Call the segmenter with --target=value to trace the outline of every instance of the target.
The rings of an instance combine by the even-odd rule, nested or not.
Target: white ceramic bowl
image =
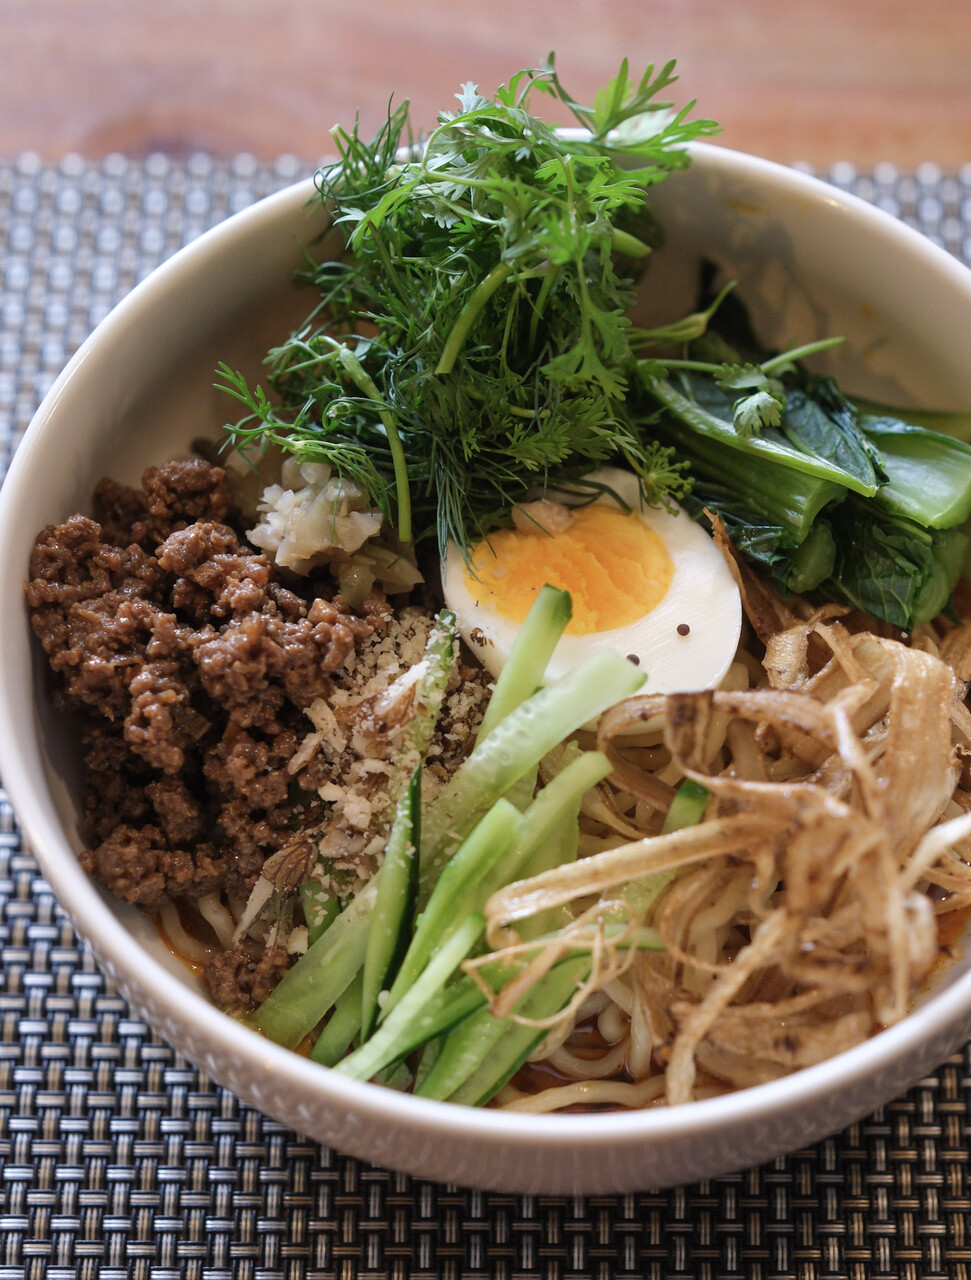
[[[211,386],[218,360],[255,371],[263,353],[304,304],[289,285],[301,243],[311,234],[308,181],[232,217],[176,255],[130,294],[88,340],[47,395],[16,456],[0,497],[0,604],[5,625],[0,660],[0,774],[32,848],[61,903],[139,1015],[205,1072],[249,1103],[309,1137],[382,1165],[443,1182],[522,1192],[605,1193],[683,1183],[752,1165],[835,1132],[898,1094],[935,1067],[971,1034],[971,972],[959,964],[906,1020],[847,1053],[778,1082],[690,1106],[631,1113],[535,1117],[433,1103],[343,1078],[269,1042],[213,1008],[199,987],[135,911],[108,899],[78,866],[75,797],[77,755],[68,724],[52,714],[44,691],[44,658],[32,641],[22,597],[31,542],[42,526],[88,507],[93,483],[105,473],[134,482],[143,468],[185,450],[193,436],[218,430],[231,410]],[[669,319],[691,302],[698,255],[710,256],[730,269],[765,332],[781,344],[842,332],[848,344],[831,356],[831,368],[853,392],[947,409],[971,407],[971,272],[895,219],[802,174],[719,148],[696,146],[693,167],[656,188],[653,201],[668,231],[668,246],[653,262],[647,310]]]

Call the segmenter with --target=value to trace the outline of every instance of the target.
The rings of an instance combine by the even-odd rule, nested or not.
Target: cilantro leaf
[[[736,431],[744,438],[759,434],[766,427],[779,427],[786,401],[784,385],[780,380],[767,375],[761,366],[746,364],[742,365],[723,365],[715,371],[714,378],[717,385],[728,390],[748,390],[749,394],[736,400],[733,406],[733,420]]]

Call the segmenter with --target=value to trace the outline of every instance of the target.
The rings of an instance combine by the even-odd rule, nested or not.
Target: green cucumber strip
[[[524,870],[524,878],[531,878],[548,870],[576,861],[579,842],[579,826],[578,821],[579,801],[575,811],[561,818],[557,828],[545,844],[537,848]],[[525,941],[555,930],[569,921],[566,907],[560,905],[540,912],[521,921],[518,930],[520,937]]]
[[[361,1029],[361,1017],[363,974],[360,970],[354,979],[337,1002],[333,1012],[318,1037],[310,1053],[311,1060],[326,1066],[334,1066],[345,1054]]]
[[[411,1092],[414,1081],[414,1074],[406,1063],[398,1062],[377,1074],[374,1078],[375,1083],[387,1088],[402,1092]]]
[[[662,826],[662,835],[696,824],[703,817],[710,795],[708,789],[693,779],[684,778],[679,786],[669,811]],[[648,875],[632,881],[625,885],[617,896],[629,905],[641,920],[663,891],[677,875],[673,869]]]
[[[421,769],[415,768],[406,792],[399,801],[385,850],[365,955],[361,993],[361,1040],[368,1038],[377,1015],[379,993],[390,983],[408,947],[409,926],[417,890],[417,849],[419,838]]]
[[[545,583],[521,627],[495,685],[477,735],[477,743],[481,743],[494,726],[542,686],[546,670],[557,644],[572,617],[572,599],[569,593]],[[525,810],[532,800],[536,784],[536,769],[532,768],[510,787],[506,797],[521,810]]]
[[[661,833],[666,834],[697,824],[702,818],[711,795],[710,791],[702,784],[691,778],[684,778],[679,786],[671,806],[662,826]]]
[[[393,1023],[397,1030],[395,1035],[389,1038],[382,1055],[389,1062],[399,1061],[418,1048],[435,1042],[470,1014],[485,1004],[485,996],[472,979],[464,975],[434,994],[416,1015],[405,1024]],[[379,1025],[379,1033],[383,1034],[391,1018]]]
[[[434,1064],[440,1051],[442,1044],[441,1038],[436,1038],[428,1041],[424,1046],[417,1065],[415,1073],[414,1092],[418,1093],[422,1083]]]
[[[497,724],[485,740],[474,749],[424,815],[418,903],[426,902],[449,854],[500,796],[556,745],[611,706],[636,692],[645,681],[645,673],[613,651],[604,651],[591,657],[556,683],[539,690]]]
[[[254,1024],[266,1037],[294,1049],[314,1028],[350,985],[364,962],[369,928],[380,875],[380,870],[346,907],[325,933],[293,966],[254,1014]]]
[[[294,1048],[314,1027],[343,994],[366,959],[369,938],[368,931],[381,879],[380,870],[284,977],[253,1017],[255,1024],[267,1037]],[[426,663],[419,696],[420,710],[405,741],[406,753],[414,770],[414,754],[427,752],[451,667],[455,641],[454,615],[443,609],[430,636],[424,656]],[[408,784],[413,775],[400,774],[402,787]],[[389,790],[393,795],[397,785],[393,782]]]
[[[877,484],[868,484],[842,467],[818,457],[812,457],[781,439],[766,440],[757,435],[745,437],[738,434],[732,425],[704,409],[697,402],[680,392],[667,379],[649,379],[646,384],[648,391],[692,432],[716,441],[737,452],[760,458],[810,476],[814,476],[869,497],[877,491]]]
[[[512,803],[522,812],[526,811],[533,800],[536,790],[538,775],[538,767],[533,766],[506,791],[504,797]]]
[[[667,834],[698,823],[703,816],[710,797],[708,789],[693,779],[685,778],[680,785],[662,827],[662,834]],[[669,870],[642,877],[626,884],[617,896],[629,905],[641,920],[663,891],[675,877],[676,871]]]
[[[474,913],[462,922],[432,958],[413,986],[407,991],[395,1009],[364,1044],[335,1067],[340,1073],[359,1080],[368,1080],[401,1056],[398,1050],[402,1031],[442,988],[476,943],[484,927],[484,917]]]
[[[478,742],[482,741],[495,726],[542,685],[546,669],[556,647],[572,616],[572,601],[569,592],[545,584],[542,588],[520,628],[507,660],[497,679],[478,732]]]
[[[386,1052],[389,1061],[398,1061],[422,1046],[447,1044],[462,1022],[486,1004],[486,996],[471,976],[462,975],[436,993],[408,1023],[400,1027],[397,1037],[389,1043]],[[482,968],[482,977],[494,989],[499,989],[519,973],[527,960],[498,960]],[[663,950],[665,946],[656,931],[641,927],[628,943],[644,950]],[[432,1065],[433,1055],[424,1063],[424,1068],[419,1068],[418,1081],[423,1080]],[[555,938],[554,933],[535,940],[537,949]],[[556,961],[556,967],[575,959],[572,954]],[[627,926],[625,921],[613,928],[626,931]],[[612,929],[608,923],[608,934]]]
[[[527,831],[520,863],[516,870],[516,879],[528,879],[560,865],[576,860],[579,840],[578,817],[583,794],[610,773],[610,762],[604,754],[597,752],[581,752],[573,741],[564,745],[560,758],[569,760],[541,791],[526,815]],[[518,931],[521,938],[527,940],[555,930],[565,923],[567,916],[560,906],[521,921]]]
[[[395,1057],[402,1058],[417,1048],[441,1036],[486,1002],[485,996],[470,977],[463,975],[433,996],[414,1019],[399,1031],[397,1042],[394,1046]]]
[[[416,714],[407,728],[402,746],[402,756],[407,761],[413,754],[422,760],[427,753],[439,716],[455,654],[457,636],[455,615],[450,610],[441,609],[428,638],[422,660],[424,667],[419,686]]]
[[[393,825],[398,804],[410,786],[414,771],[425,759],[437,725],[456,650],[457,636],[455,614],[443,608],[437,616],[428,637],[421,660],[414,714],[405,728],[397,759],[397,766],[387,786],[384,807],[380,816]]]
[[[483,1106],[507,1083],[546,1034],[548,1030],[505,1020],[498,1020],[506,1023],[505,1033],[494,1043],[489,1036],[479,1063],[447,1096],[449,1101],[472,1106]],[[567,1004],[591,968],[589,957],[582,955],[570,958],[554,968],[528,993],[517,1011],[525,1017],[544,1018],[555,1013]]]
[[[675,870],[667,870],[648,875],[629,882],[621,890],[617,896],[630,906],[637,916],[643,920],[647,912],[665,888],[669,885],[676,875]],[[652,949],[664,950],[664,945],[658,937],[657,946]],[[622,914],[618,912],[618,918]]]
[[[500,798],[463,842],[444,867],[414,928],[412,939],[381,1012],[381,1020],[385,1019],[403,998],[431,957],[469,912],[476,910],[482,882],[497,859],[501,858],[518,838],[523,822],[522,816],[512,803]]]
[[[446,1099],[477,1071],[514,1024],[505,1019],[496,1017],[484,1006],[467,1017],[445,1037],[434,1063],[415,1090],[418,1096],[438,1100]]]
[[[444,1038],[434,1063],[416,1086],[416,1093],[423,1097],[473,1102],[491,1087],[484,1101],[493,1095],[515,1071],[545,1032],[494,1016],[484,1004],[454,1026]],[[522,1000],[517,1011],[534,1018],[546,1017],[565,1005],[590,968],[589,954],[573,953],[560,958],[550,970]],[[511,980],[527,962],[524,958],[505,965],[498,961],[484,970],[483,975],[494,985],[502,985],[500,979]],[[665,945],[656,931],[644,928],[629,939],[629,944],[645,950],[663,950]],[[554,939],[555,933],[536,939],[537,948]]]
[[[493,892],[514,880],[538,874],[535,868],[542,852],[542,870],[570,859],[557,854],[557,836],[561,833],[563,819],[576,818],[583,795],[610,773],[611,765],[606,755],[598,751],[580,752],[544,786],[524,813],[521,833],[516,843],[491,871],[484,886],[483,904]]]
[[[339,901],[317,880],[308,880],[300,888],[301,903],[308,932],[309,945],[313,945],[326,931],[340,913]]]

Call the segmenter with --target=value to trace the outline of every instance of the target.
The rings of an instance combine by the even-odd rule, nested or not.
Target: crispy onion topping
[[[656,929],[665,947],[599,963],[566,1017],[572,1020],[594,991],[611,989],[614,1014],[627,1028],[626,1084],[620,1091],[663,1076],[650,1100],[674,1103],[768,1080],[836,1054],[906,1015],[941,954],[936,920],[942,913],[971,907],[971,719],[966,702],[971,666],[971,625],[924,628],[919,636],[875,635],[837,606],[815,611],[778,600],[753,574],[738,570],[751,632],[748,648],[718,691],[633,697],[602,717],[596,740],[615,771],[584,808],[585,821],[611,837],[587,857],[502,889],[487,903],[487,933],[491,946],[509,953],[532,918],[555,909],[590,925],[631,881],[656,888],[640,923]],[[667,834],[661,830],[679,783],[687,778],[705,786],[710,796],[701,822]],[[557,1069],[569,1076],[575,1059],[591,1080],[582,1097],[597,1102],[592,1056],[557,1050]],[[549,1109],[554,1099],[509,1090],[500,1102],[516,1109]],[[614,1066],[624,1040],[614,1031],[603,1058]],[[531,963],[539,973],[557,959],[552,953]],[[563,1099],[580,1097],[564,1086]]]

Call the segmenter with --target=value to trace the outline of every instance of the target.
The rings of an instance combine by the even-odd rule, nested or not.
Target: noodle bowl
[[[930,1070],[960,1043],[971,1022],[971,989],[960,963],[902,1020],[840,1055],[767,1083],[721,1096],[706,1059],[691,1079],[691,1106],[653,1106],[665,1075],[642,1076],[647,1037],[639,1026],[631,1032],[638,1085],[621,1079],[611,1106],[626,1106],[640,1089],[634,1113],[542,1116],[441,1106],[327,1073],[218,1013],[138,912],[104,899],[77,864],[75,757],[63,726],[26,675],[34,665],[26,626],[10,628],[0,663],[0,707],[8,730],[0,744],[0,769],[24,829],[56,891],[105,967],[154,1029],[238,1096],[306,1135],[355,1155],[426,1177],[506,1190],[602,1193],[689,1181],[748,1165],[814,1140],[867,1112]],[[103,471],[131,479],[147,460],[175,456],[198,434],[214,428],[210,372],[220,358],[251,368],[280,324],[282,285],[300,259],[293,245],[305,236],[308,185],[275,198],[200,239],[135,291],[61,379],[33,425],[4,488],[0,527],[7,551],[1,593],[10,619],[21,608],[23,567],[38,523],[75,511]],[[719,149],[698,147],[693,168],[657,198],[672,256],[657,255],[674,288],[702,250],[720,257],[744,279],[755,309],[783,332],[847,332],[848,346],[831,360],[847,362],[860,394],[960,407],[971,398],[964,347],[971,297],[966,271],[905,227],[805,177]],[[658,903],[658,927],[699,964],[645,956],[588,998],[604,1044],[616,1044],[647,1010],[656,1010],[650,1053],[666,1042],[665,1003],[671,992],[709,1018],[721,962],[751,941],[752,922],[773,925],[780,855],[763,830],[745,843],[748,876],[759,886],[727,920],[715,904],[713,922],[724,938],[705,953],[689,927],[711,908],[720,883],[688,863]],[[880,760],[858,761],[848,734],[827,751],[806,725],[790,735],[799,751],[769,751],[767,721],[736,710],[725,729],[727,749],[749,783],[762,760],[770,785],[798,784],[829,759],[827,780],[852,774],[851,790],[830,795],[823,807],[847,804],[846,795],[879,801],[870,783]],[[649,722],[650,736],[604,740],[641,777],[642,797],[624,783],[591,803],[583,848],[640,845],[679,772],[665,773],[668,749]],[[851,869],[849,848],[839,848],[855,886],[898,901],[894,939],[910,925],[909,882],[933,865],[934,887],[922,896],[936,914],[939,896],[964,892],[963,834],[952,827],[945,851],[917,843],[907,858],[876,843],[860,855],[869,868],[897,867],[888,887]],[[848,905],[839,921],[844,935],[817,936],[811,906],[813,847],[802,840],[797,926],[783,948],[801,982],[823,978],[831,949],[850,953],[861,928]],[[792,974],[755,970],[746,980],[758,995],[749,1018],[769,1004],[811,1025],[828,1011],[818,991],[791,993]],[[908,945],[899,961],[876,930],[885,1013],[896,1011],[901,968],[914,974],[925,958]],[[748,1048],[742,1006],[728,1002],[716,1035],[720,1067],[737,1066],[738,1041]],[[957,641],[939,633],[908,649],[918,659],[951,661]],[[743,652],[744,685],[733,696],[761,694],[762,670]],[[667,839],[667,857],[685,862],[691,841],[683,832]],[[715,823],[747,819],[744,802],[732,796]],[[852,1020],[857,993],[840,989],[835,1017]],[[780,642],[772,650],[779,671],[797,669]],[[683,759],[702,778],[714,763],[689,757],[678,742]],[[736,852],[705,853],[727,873]],[[818,618],[844,650],[838,619]],[[815,630],[807,678],[818,678]],[[793,650],[802,631],[779,627]],[[125,395],[117,396],[117,369],[125,369]],[[929,757],[912,780],[934,773]],[[505,927],[510,902],[493,913]],[[748,912],[749,934],[732,930]],[[576,883],[576,895],[601,890]],[[958,819],[948,798],[941,813]]]

